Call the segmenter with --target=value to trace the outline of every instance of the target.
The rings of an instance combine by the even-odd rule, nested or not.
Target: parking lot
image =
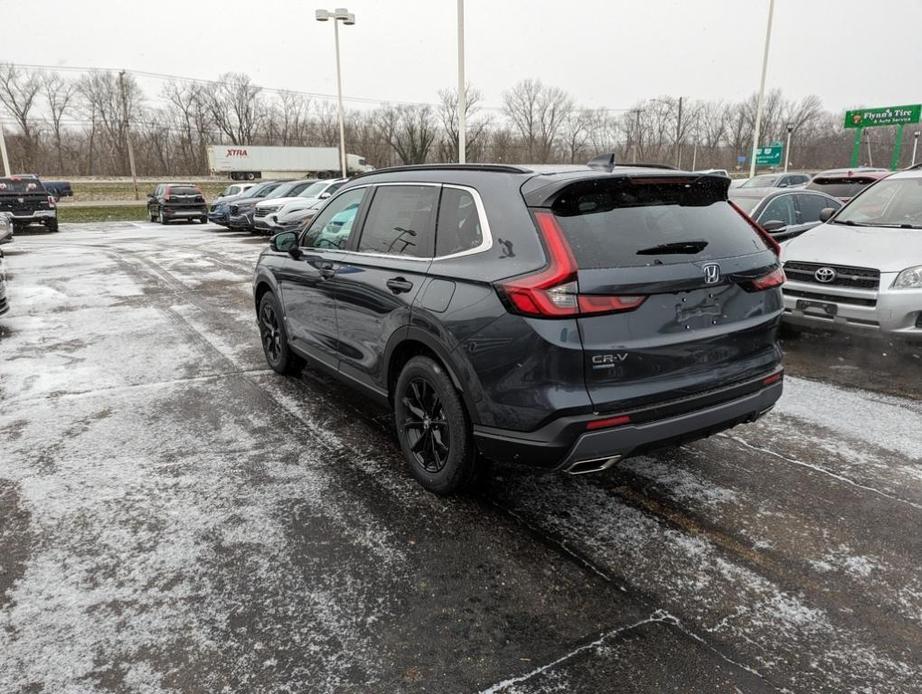
[[[786,339],[786,394],[768,417],[701,442],[625,462],[596,476],[535,475],[496,465],[477,494],[444,500],[420,489],[405,469],[386,413],[315,370],[287,380],[266,368],[257,332],[250,281],[265,240],[209,225],[103,224],[63,225],[59,234],[23,234],[5,248],[11,309],[0,326],[0,692],[427,691],[431,692],[700,691],[918,691],[922,682],[922,403],[922,358],[912,347],[807,333]]]

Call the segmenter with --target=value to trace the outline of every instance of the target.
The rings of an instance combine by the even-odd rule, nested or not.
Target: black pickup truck
[[[45,188],[40,179],[34,178],[12,176],[5,178],[0,178],[0,212],[7,212],[11,214],[14,233],[18,232],[31,224],[42,224],[50,231],[54,232],[58,231],[58,224],[56,204],[54,199]]]

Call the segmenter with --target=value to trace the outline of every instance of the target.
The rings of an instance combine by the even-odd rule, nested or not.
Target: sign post
[[[860,157],[860,147],[862,134],[865,127],[891,126],[898,125],[897,136],[891,160],[891,169],[896,169],[899,164],[904,125],[918,123],[922,114],[922,104],[849,110],[845,113],[845,128],[856,129],[851,166],[857,167]]]

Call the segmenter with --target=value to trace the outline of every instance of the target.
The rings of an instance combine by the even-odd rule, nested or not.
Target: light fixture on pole
[[[784,153],[784,172],[787,173],[790,160],[790,148],[792,133],[795,127],[793,123],[788,123],[786,127],[787,131],[787,135],[785,148]]]
[[[750,168],[750,178],[754,177],[756,169],[756,161],[758,152],[764,96],[765,84],[770,43],[773,14],[774,0],[769,0],[769,9],[764,48],[760,86],[757,103]]]
[[[347,169],[344,126],[344,118],[342,93],[339,36],[338,27],[340,20],[345,25],[350,26],[355,24],[355,15],[344,8],[336,8],[333,12],[321,9],[316,10],[315,15],[316,20],[323,22],[333,19],[334,29],[336,60],[338,108],[339,135],[340,143],[340,161],[343,178],[348,176]]]
[[[464,0],[457,0],[458,57],[458,98],[457,102],[459,127],[458,138],[458,162],[462,164],[466,163],[466,92],[464,46]]]

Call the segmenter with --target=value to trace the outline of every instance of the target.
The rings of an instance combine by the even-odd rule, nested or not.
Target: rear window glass
[[[168,191],[170,195],[200,195],[202,194],[199,188],[195,186],[169,186]]]
[[[817,190],[836,197],[843,198],[852,197],[876,180],[877,179],[854,177],[852,178],[846,178],[814,179],[807,187],[808,189]]]
[[[23,178],[19,179],[5,178],[0,178],[0,193],[44,193],[46,191],[42,183],[36,179],[29,179]]]
[[[444,187],[442,193],[437,224],[437,256],[445,256],[476,248],[482,243],[483,237],[478,210],[474,199],[470,192],[458,188]]]
[[[672,264],[745,255],[765,250],[767,246],[747,222],[725,199],[726,182],[721,186],[713,182],[691,183],[681,180],[675,182],[643,181],[636,179],[622,179],[618,181],[590,181],[572,186],[555,201],[553,209],[581,269]]]

